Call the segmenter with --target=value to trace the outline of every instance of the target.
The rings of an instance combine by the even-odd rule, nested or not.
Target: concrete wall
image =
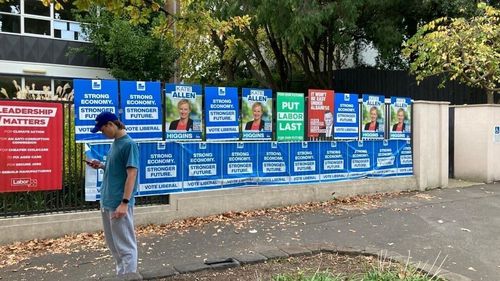
[[[449,102],[439,102],[415,101],[413,104],[413,152],[414,174],[416,178],[418,188],[422,190],[441,187],[444,188],[448,186],[448,177],[449,159],[448,155],[449,127]]]
[[[239,211],[280,206],[317,201],[325,201],[333,198],[333,193],[335,197],[344,197],[357,194],[411,190],[416,190],[416,182],[415,177],[401,177],[397,178],[377,179],[366,179],[324,184],[290,185],[286,186],[264,186],[230,189],[188,193],[171,195],[171,205],[135,207],[135,217],[136,225],[159,224],[165,224],[177,219],[204,216],[231,211]],[[99,211],[88,211],[64,214],[54,214],[6,219],[0,219],[0,244],[26,240],[59,237],[70,233],[93,232],[103,230]]]
[[[466,106],[455,106],[454,147],[454,174],[455,178],[473,181],[490,183],[491,182],[500,180],[500,142],[494,142],[494,126],[500,126],[500,105],[470,105]]]

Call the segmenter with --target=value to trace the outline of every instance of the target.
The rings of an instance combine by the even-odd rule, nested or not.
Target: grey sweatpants
[[[121,275],[129,273],[133,273],[137,272],[137,262],[138,258],[137,251],[137,245],[133,222],[133,207],[129,205],[127,215],[121,218],[111,218],[114,211],[108,210],[102,208],[101,211],[103,221],[104,231],[106,242],[116,262],[116,271],[117,275]]]

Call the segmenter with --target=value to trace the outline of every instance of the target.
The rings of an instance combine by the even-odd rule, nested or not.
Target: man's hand
[[[122,203],[117,207],[117,208],[113,214],[112,215],[112,219],[118,219],[123,217],[127,215],[128,208],[128,204]]]
[[[93,161],[85,161],[89,166],[95,169],[102,169],[104,168],[104,164],[102,163],[98,160],[96,159],[91,160]]]

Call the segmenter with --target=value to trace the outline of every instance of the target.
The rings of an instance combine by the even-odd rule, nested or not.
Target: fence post
[[[449,159],[448,153],[449,145],[448,141],[449,135],[448,123],[449,115],[449,102],[414,101],[413,105],[414,115],[413,124],[414,130],[413,134],[414,160],[414,174],[417,180],[417,187],[421,190],[440,187],[448,187],[448,173]]]

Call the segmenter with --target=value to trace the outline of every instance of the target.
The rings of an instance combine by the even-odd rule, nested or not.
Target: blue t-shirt
[[[137,144],[127,135],[114,140],[107,155],[102,185],[101,188],[101,207],[110,210],[115,210],[121,203],[123,197],[127,175],[127,167],[133,167],[139,169],[139,150]],[[134,196],[137,190],[139,176],[137,175],[133,191],[128,205],[133,206],[135,201]]]

